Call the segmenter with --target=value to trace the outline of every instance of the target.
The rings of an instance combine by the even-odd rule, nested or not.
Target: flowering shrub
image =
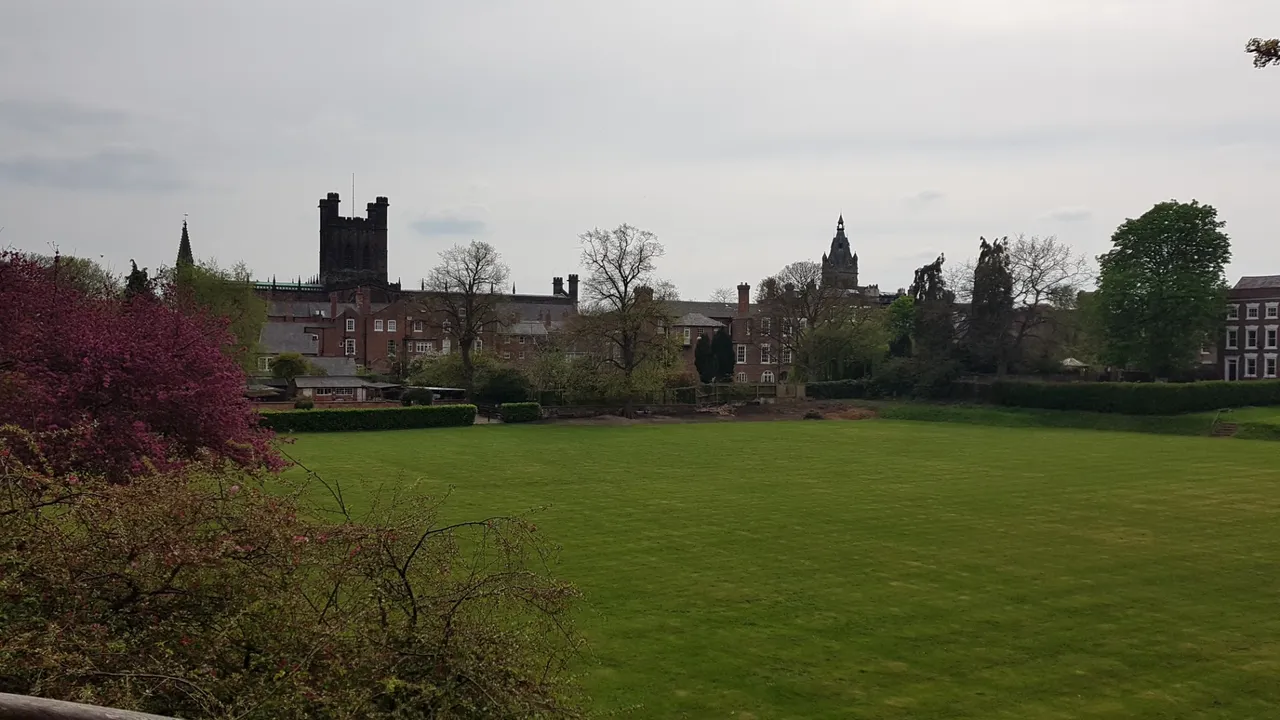
[[[192,718],[505,718],[570,717],[577,715],[564,669],[579,643],[567,619],[578,593],[570,586],[547,577],[544,569],[551,550],[524,518],[496,518],[445,526],[438,521],[438,502],[387,502],[358,522],[346,510],[340,486],[326,484],[333,502],[326,508],[303,505],[310,483],[244,472],[231,466],[191,464],[146,474],[125,485],[95,474],[57,470],[38,450],[57,441],[5,425],[0,436],[0,690]]]
[[[0,420],[36,432],[43,461],[57,471],[93,472],[118,483],[152,471],[172,471],[194,460],[228,461],[245,468],[280,467],[282,463],[272,447],[270,430],[262,428],[244,395],[245,377],[235,361],[221,351],[232,342],[224,320],[172,307],[145,293],[128,299],[111,296],[86,296],[73,284],[58,277],[58,267],[39,263],[10,252],[0,252],[0,387]],[[55,436],[56,444],[42,444]]]

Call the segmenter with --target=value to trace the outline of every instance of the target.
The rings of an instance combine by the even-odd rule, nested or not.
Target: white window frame
[[[771,360],[771,344],[765,343],[760,345],[760,364],[770,364]]]
[[[1258,334],[1258,326],[1245,326],[1245,349],[1257,349],[1259,337]]]
[[[521,335],[518,342],[522,345],[526,344],[526,336],[522,335]]]
[[[450,354],[452,347],[451,338],[443,338],[442,341],[442,354]]]
[[[347,338],[344,343],[344,352],[345,356],[352,357],[356,356],[356,342],[354,338]]]
[[[738,372],[735,377],[736,382],[746,383],[748,380],[747,374],[744,372]]]
[[[442,322],[442,329],[445,333],[451,331],[452,324],[450,318],[445,318]]]
[[[389,319],[387,322],[387,332],[397,332],[397,320],[393,319]]]
[[[1239,304],[1231,304],[1228,309],[1227,318],[1229,320],[1239,320]]]
[[[1264,335],[1265,347],[1268,349],[1276,349],[1278,345],[1277,342],[1279,338],[1276,336],[1280,335],[1280,326],[1272,325],[1264,327]]]
[[[484,346],[482,338],[476,337],[473,343],[473,350],[478,351],[482,351]]]
[[[382,332],[384,329],[384,321],[381,319],[375,319],[374,324],[374,332]]]
[[[1264,355],[1263,367],[1264,373],[1263,378],[1275,379],[1277,376],[1277,353],[1268,353]]]
[[[519,352],[518,359],[521,360],[525,360],[526,354],[525,356],[525,352]]]
[[[509,351],[504,351],[502,354],[503,359],[506,360],[510,360],[512,356],[511,352]]]
[[[691,345],[691,335],[692,331],[691,328],[685,327],[682,332],[683,338],[683,343],[686,347]]]
[[[1275,319],[1280,316],[1280,302],[1268,302],[1266,305],[1265,317],[1268,319]]]
[[[257,367],[259,371],[266,372],[270,371],[272,362],[275,358],[271,356],[259,356],[257,359]]]
[[[1227,328],[1226,335],[1225,349],[1233,350],[1238,349],[1239,339],[1239,329],[1234,327],[1232,328]]]
[[[761,383],[768,384],[776,384],[776,376],[772,370],[764,370],[761,375]]]
[[[419,320],[415,320],[413,323],[413,333],[420,333],[424,331],[424,325],[423,321]]]
[[[745,364],[747,360],[748,345],[744,344],[738,344],[736,347],[736,363],[741,364]],[[745,373],[743,381],[745,382]]]
[[[761,317],[761,332],[764,334],[769,334],[771,327],[771,319],[768,317]]]
[[[782,353],[782,364],[788,365],[792,364],[793,360],[793,353],[791,348],[783,348]]]
[[[1226,380],[1230,379],[1230,369],[1234,366],[1236,370],[1235,381],[1242,379],[1239,360],[1237,356],[1231,356],[1224,359],[1224,374],[1223,379]]]
[[[397,349],[397,344],[395,339],[389,339],[387,347],[387,357],[392,358],[398,355]]]
[[[1258,355],[1255,353],[1252,353],[1244,355],[1244,372],[1243,377],[1248,378],[1256,378],[1258,375]],[[1252,363],[1252,371],[1249,369]]]
[[[1260,305],[1257,303],[1251,303],[1246,305],[1246,320],[1254,320],[1259,318],[1260,314]]]
[[[354,318],[346,318],[346,332],[354,332],[356,329],[356,322]]]

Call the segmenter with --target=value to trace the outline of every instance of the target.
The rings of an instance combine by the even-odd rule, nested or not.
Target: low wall
[[[376,401],[368,402],[340,401],[332,402],[314,401],[314,409],[363,409],[378,408],[399,407],[401,403],[393,401]],[[294,401],[287,401],[283,402],[253,402],[254,410],[265,411],[291,410],[295,409]]]

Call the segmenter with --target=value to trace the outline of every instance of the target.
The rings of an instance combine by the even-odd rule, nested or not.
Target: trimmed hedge
[[[1065,410],[1079,410],[1137,415],[1169,415],[1216,410],[1226,408],[1280,404],[1280,381],[1212,381],[1189,383],[1053,383],[1004,380],[985,385],[974,383],[971,389],[976,399],[1007,406]]]
[[[866,380],[839,380],[835,381],[826,381],[810,382],[805,385],[807,397],[820,400],[827,399],[860,399],[870,397],[869,384]]]
[[[534,402],[521,402],[519,403],[504,403],[498,406],[500,417],[504,423],[519,423],[536,421],[542,418],[541,404]]]
[[[474,422],[477,410],[474,405],[440,405],[436,406],[279,411],[261,413],[261,424],[280,433],[359,431],[464,426],[471,426]]]

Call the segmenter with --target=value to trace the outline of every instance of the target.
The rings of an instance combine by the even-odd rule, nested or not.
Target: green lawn
[[[302,436],[291,450],[326,476],[341,478],[357,504],[399,478],[424,476],[434,488],[456,487],[448,513],[463,518],[548,504],[537,524],[565,547],[558,573],[578,583],[590,601],[581,621],[594,649],[580,671],[597,708],[639,718],[1280,718],[1280,447],[1268,442],[1037,428],[1005,428],[879,420],[858,422],[754,422],[620,427],[510,426]]]

